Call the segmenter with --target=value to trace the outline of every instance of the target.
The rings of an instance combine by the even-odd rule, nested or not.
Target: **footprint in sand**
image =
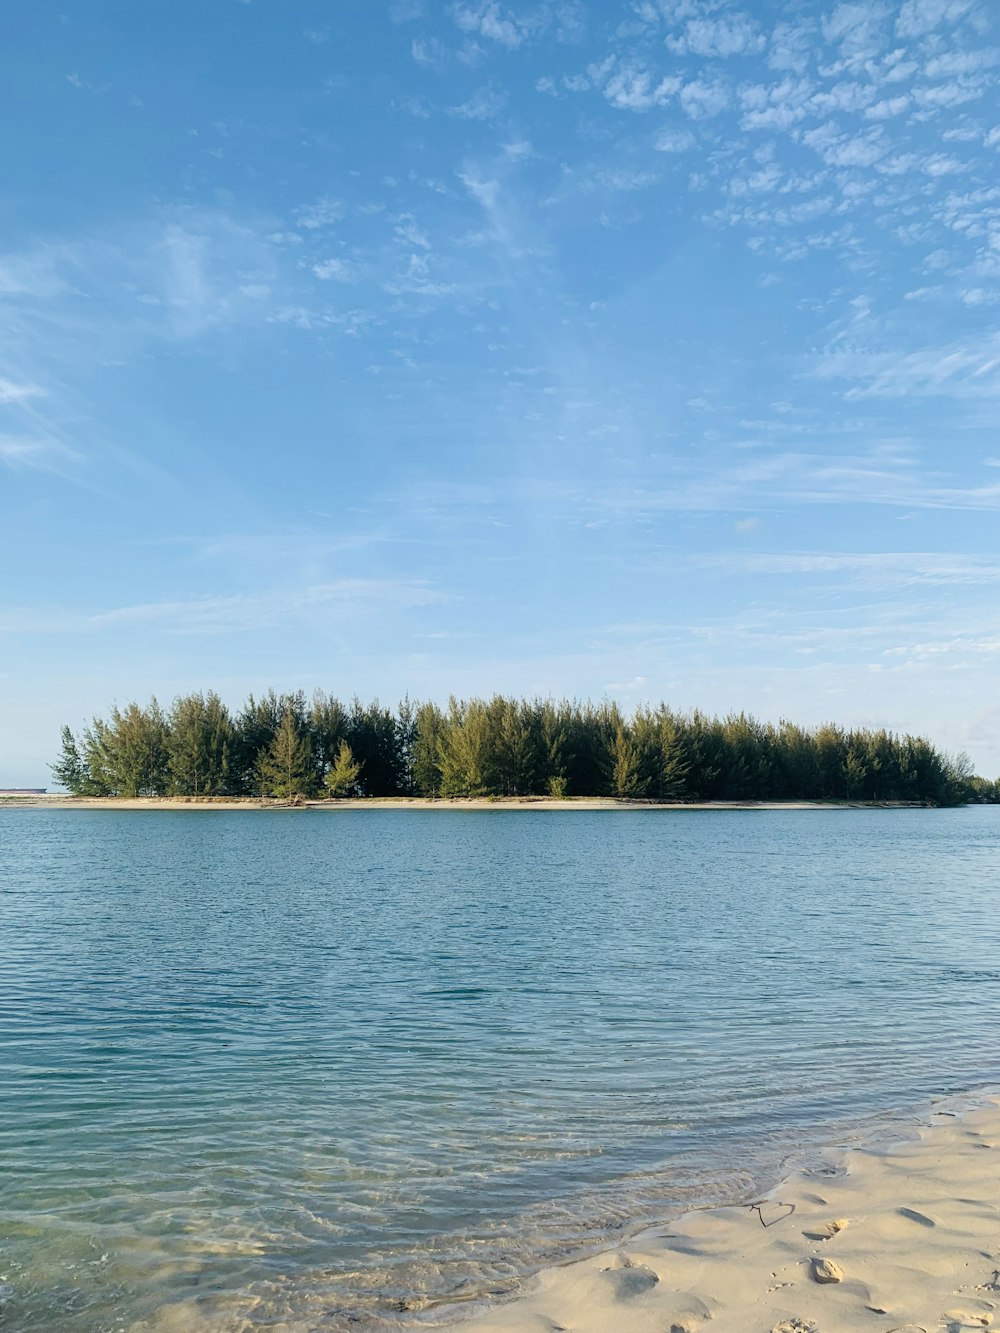
[[[850,1225],[849,1219],[843,1218],[837,1218],[823,1224],[819,1224],[815,1230],[803,1232],[805,1238],[815,1241],[826,1241],[831,1239]]]
[[[908,1220],[929,1228],[933,1228],[937,1225],[934,1220],[926,1215],[914,1209],[906,1207],[901,1207],[896,1210],[898,1215]]]
[[[944,1312],[942,1318],[946,1323],[948,1333],[961,1333],[965,1330],[982,1329],[989,1327],[993,1321],[993,1314],[981,1311],[971,1311],[957,1309]]]
[[[713,1312],[706,1303],[694,1296],[689,1294],[686,1301],[688,1308],[683,1310],[676,1310],[667,1333],[697,1333],[705,1323],[713,1318]]]
[[[637,1264],[626,1257],[620,1267],[610,1267],[602,1270],[609,1282],[614,1285],[617,1298],[621,1300],[627,1300],[640,1296],[658,1284],[659,1278],[653,1271],[644,1265]]]

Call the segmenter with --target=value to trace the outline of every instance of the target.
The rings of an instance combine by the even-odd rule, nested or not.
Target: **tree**
[[[167,741],[168,725],[155,697],[144,710],[133,701],[123,711],[116,707],[111,708],[108,722],[96,716],[91,726],[83,731],[84,762],[93,794],[109,794],[130,798],[165,794],[169,786]]]
[[[853,794],[864,782],[867,776],[867,769],[863,759],[859,755],[855,749],[851,748],[847,751],[843,765],[844,779],[848,800],[852,799]]]
[[[639,748],[628,732],[623,722],[619,721],[613,734],[610,751],[613,794],[620,798],[638,798],[644,796],[648,789],[648,778],[643,774],[642,756]]]
[[[417,734],[417,711],[407,695],[399,705],[397,712],[396,727],[397,747],[399,755],[400,769],[399,777],[401,794],[412,795],[416,792],[416,783],[414,769],[414,750]]]
[[[522,701],[495,696],[488,706],[487,715],[493,760],[493,771],[491,778],[499,794],[512,796],[528,794],[536,788],[539,764],[538,741],[536,734],[534,708]]]
[[[321,783],[330,767],[334,764],[341,744],[347,736],[348,716],[342,702],[318,689],[314,694],[307,718],[307,723],[311,741],[313,767],[316,780]]]
[[[171,710],[167,740],[168,765],[172,793],[180,795],[219,795],[228,792],[230,755],[233,738],[233,727],[228,711],[217,694],[210,692],[207,697],[197,694],[176,699]]]
[[[76,735],[63,726],[59,758],[51,765],[54,780],[75,794],[105,796],[272,794],[289,797],[326,788],[335,794],[394,795],[609,795],[666,799],[839,799],[918,802],[939,806],[1000,799],[1000,786],[976,776],[966,755],[948,756],[923,738],[876,729],[802,728],[788,722],[766,723],[739,712],[722,719],[697,712],[677,715],[666,705],[640,707],[626,717],[617,704],[510,698],[450,700],[446,713],[432,703],[414,705],[405,699],[397,711],[355,699],[347,710],[335,699],[318,692],[308,707],[304,695],[269,692],[258,700],[251,696],[235,721],[214,692],[178,697],[165,717],[155,699],[97,716]]]
[[[440,758],[446,726],[441,710],[434,703],[425,703],[416,708],[411,754],[411,766],[413,787],[418,794],[427,797],[437,797],[441,794],[442,777]]]
[[[355,697],[347,719],[346,738],[363,769],[365,795],[390,796],[399,794],[404,788],[406,779],[406,763],[402,751],[398,721],[390,709],[382,706],[377,699],[365,706]]]
[[[690,767],[678,721],[667,708],[661,707],[656,716],[656,727],[659,752],[656,779],[657,795],[664,799],[674,801],[684,800],[688,796]]]
[[[278,697],[271,689],[265,696],[258,700],[251,694],[235,722],[230,757],[230,788],[236,794],[258,794],[260,790],[260,762],[274,739],[284,712],[291,709],[295,715],[300,730],[304,730],[304,698],[300,695]]]
[[[441,738],[438,761],[441,773],[441,794],[452,796],[472,796],[492,793],[490,774],[492,763],[489,720],[485,704],[480,700],[473,699],[467,703],[451,698],[449,712]]]
[[[308,736],[302,734],[293,708],[286,707],[272,741],[258,762],[258,781],[263,794],[287,798],[306,793],[309,787],[311,747]]]
[[[358,779],[363,765],[355,761],[351,750],[346,741],[341,741],[338,753],[325,778],[325,785],[331,797],[342,797],[356,794],[358,790]]]
[[[49,766],[55,782],[76,796],[90,794],[87,769],[80,754],[76,740],[69,726],[64,724],[61,731],[61,751],[59,759]]]

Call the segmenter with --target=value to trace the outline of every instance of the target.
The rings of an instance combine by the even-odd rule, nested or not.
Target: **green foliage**
[[[289,705],[283,713],[270,745],[258,760],[258,783],[263,794],[286,799],[308,794],[311,787],[311,748],[309,736],[303,733],[295,708]]]
[[[55,782],[72,794],[77,796],[89,794],[89,776],[74,735],[68,725],[63,725],[61,732],[61,750],[59,758],[49,767]]]
[[[207,696],[196,694],[175,699],[170,713],[167,740],[168,765],[171,791],[176,794],[201,796],[228,794],[230,779],[230,756],[234,740],[234,728],[228,711],[217,694],[210,692]]]
[[[636,798],[646,796],[649,780],[644,772],[643,751],[635,736],[635,729],[627,729],[622,720],[616,720],[610,743],[611,781],[613,795],[622,798]]]
[[[353,754],[346,741],[341,741],[338,753],[325,778],[326,789],[332,797],[343,797],[358,794],[358,781],[361,771],[362,765],[355,761]]]
[[[216,693],[178,697],[166,718],[154,698],[145,709],[134,703],[95,719],[77,736],[63,727],[60,757],[52,766],[54,779],[76,795],[173,795],[203,799],[262,794],[291,798],[325,790],[338,794],[505,797],[525,795],[596,796],[674,801],[759,800],[903,801],[937,806],[1000,800],[1000,784],[974,775],[966,755],[947,756],[922,738],[828,724],[812,730],[788,722],[764,723],[744,713],[715,718],[697,711],[679,715],[663,705],[624,715],[617,704],[509,698],[450,700],[447,708],[404,700],[397,711],[355,699],[348,706],[319,691],[308,705],[304,695],[269,692],[232,716]]]
[[[443,778],[440,761],[442,744],[446,726],[441,710],[434,703],[425,703],[416,708],[409,766],[413,792],[426,797],[438,797],[441,793]]]
[[[86,775],[87,794],[112,795],[129,798],[164,795],[169,787],[167,740],[168,723],[154,697],[145,709],[133,702],[123,710],[113,706],[107,721],[97,717],[83,732],[83,763]]]
[[[469,703],[452,698],[449,703],[449,712],[439,740],[438,764],[441,774],[441,794],[447,796],[473,796],[491,794],[491,770],[492,748],[486,706],[482,701],[474,700]]]

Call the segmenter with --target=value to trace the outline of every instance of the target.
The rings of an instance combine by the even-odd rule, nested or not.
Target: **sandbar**
[[[677,811],[757,810],[761,811],[925,808],[919,803],[903,802],[825,801],[751,801],[675,802],[607,797],[574,797],[559,799],[540,796],[427,798],[423,797],[370,797],[319,800],[306,799],[296,804],[276,798],[118,797],[72,797],[56,793],[29,797],[0,797],[0,809],[82,809],[167,811],[188,810],[317,810],[329,812],[367,810],[433,810],[638,811]]]

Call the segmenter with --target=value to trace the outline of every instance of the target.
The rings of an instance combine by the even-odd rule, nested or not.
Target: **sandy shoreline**
[[[331,800],[306,800],[302,805],[291,805],[286,801],[267,798],[122,798],[110,797],[96,798],[47,795],[34,797],[0,797],[0,809],[83,809],[167,811],[188,810],[316,810],[328,812],[366,810],[524,810],[547,811],[597,810],[666,811],[756,810],[763,811],[873,809],[915,809],[924,807],[912,803],[723,801],[698,803],[677,803],[629,800],[606,797],[554,799],[545,797],[465,798],[377,797]]]
[[[529,1280],[515,1300],[478,1313],[456,1326],[462,1333],[694,1333],[892,1333],[953,1333],[992,1326],[1000,1309],[1000,1096],[938,1102],[912,1140],[845,1152],[830,1171],[797,1171],[762,1199],[759,1207],[733,1206],[690,1213],[666,1225],[648,1229],[603,1254],[550,1269]]]

